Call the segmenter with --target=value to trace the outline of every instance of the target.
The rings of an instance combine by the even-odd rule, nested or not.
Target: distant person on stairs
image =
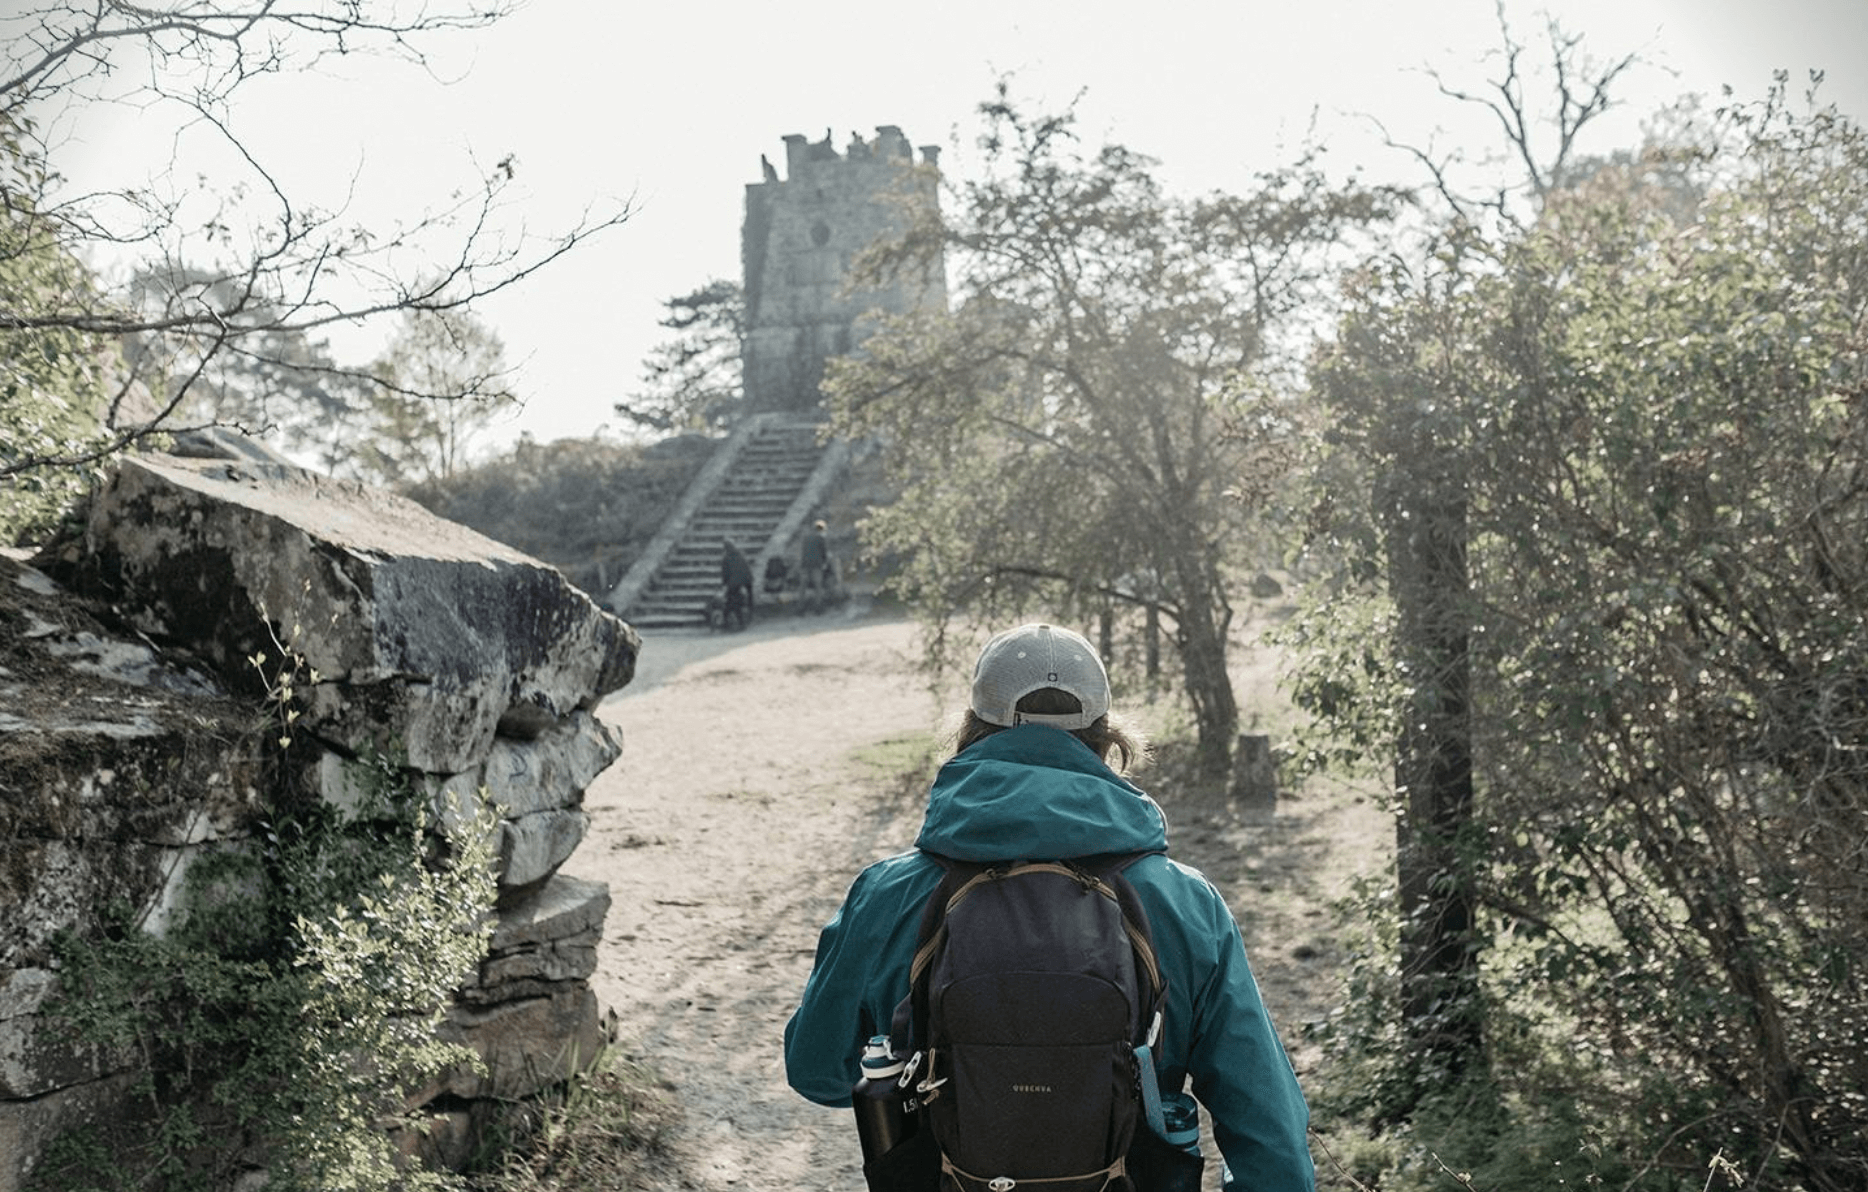
[[[833,591],[834,569],[831,563],[827,539],[827,526],[825,520],[816,520],[804,537],[801,552],[801,566],[804,598],[810,608],[815,609]]]
[[[722,537],[721,580],[725,590],[727,619],[731,620],[737,613],[741,615],[744,623],[749,623],[754,609],[753,572],[750,563],[741,549],[728,538]]]

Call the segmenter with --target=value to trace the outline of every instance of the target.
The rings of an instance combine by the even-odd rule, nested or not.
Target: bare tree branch
[[[159,66],[180,67],[195,63],[200,69],[183,72],[196,83],[192,102],[201,105],[224,101],[246,78],[290,68],[308,69],[327,56],[355,53],[390,53],[422,66],[429,64],[418,41],[438,31],[484,29],[513,10],[502,0],[450,10],[420,3],[405,15],[399,5],[330,4],[286,7],[267,0],[232,5],[210,0],[197,0],[162,9],[110,0],[61,0],[20,11],[0,22],[0,28],[14,31],[0,60],[0,114],[14,116],[23,105],[50,92],[70,92],[95,79],[112,78],[121,67],[117,57],[125,47],[147,51]],[[305,57],[295,64],[288,57],[288,47]],[[155,82],[138,86],[165,95]]]
[[[1551,191],[1566,184],[1577,163],[1577,139],[1586,128],[1614,106],[1614,86],[1629,70],[1645,61],[1639,52],[1630,52],[1604,64],[1593,61],[1584,53],[1584,37],[1567,32],[1555,17],[1547,17],[1544,32],[1549,56],[1548,76],[1535,76],[1525,65],[1526,46],[1511,30],[1502,0],[1495,5],[1500,41],[1501,72],[1478,91],[1454,84],[1435,68],[1422,68],[1442,96],[1487,113],[1498,128],[1504,152],[1515,162],[1521,185],[1539,209]],[[1454,213],[1469,220],[1481,209],[1508,223],[1521,223],[1513,212],[1511,184],[1495,180],[1480,194],[1464,192],[1454,179],[1455,155],[1436,156],[1432,149],[1396,141],[1380,121],[1369,116],[1388,147],[1402,151],[1426,169],[1434,190]],[[1533,93],[1541,77],[1549,78],[1550,102],[1547,108]],[[1555,143],[1547,150],[1540,145],[1542,131],[1547,130]]]
[[[364,54],[389,57],[435,74],[429,51],[435,35],[486,28],[510,10],[507,0],[235,0],[185,0],[157,7],[114,0],[46,0],[0,18],[0,267],[71,273],[98,248],[109,248],[138,279],[135,283],[10,285],[0,290],[0,354],[31,351],[46,336],[76,337],[91,355],[111,355],[134,340],[140,360],[88,401],[111,415],[112,432],[77,448],[27,448],[6,454],[0,475],[87,464],[160,431],[177,429],[188,399],[228,362],[349,384],[384,383],[369,367],[348,367],[280,345],[333,329],[413,312],[455,312],[518,284],[632,214],[626,198],[588,205],[569,227],[538,234],[518,218],[512,158],[478,169],[479,183],[391,228],[304,205],[234,128],[230,108],[244,82],[263,75],[312,70],[329,57]],[[186,207],[199,201],[132,182],[79,194],[62,193],[55,131],[92,106],[104,103],[180,111],[191,128],[205,130],[232,154],[239,176],[218,178],[219,200],[204,212]],[[471,377],[458,395],[390,388],[401,396],[477,398],[499,385],[494,375]],[[128,396],[148,382],[161,391],[134,415]]]

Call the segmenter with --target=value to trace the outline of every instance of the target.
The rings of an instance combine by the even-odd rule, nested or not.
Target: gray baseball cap
[[[1074,631],[1034,622],[997,634],[983,648],[974,671],[971,708],[985,722],[1005,727],[1026,723],[1044,724],[1069,730],[1086,728],[1109,711],[1111,700],[1107,671],[1088,641]],[[1031,692],[1052,687],[1077,697],[1082,711],[1068,714],[1021,713],[1015,709],[1019,700]]]

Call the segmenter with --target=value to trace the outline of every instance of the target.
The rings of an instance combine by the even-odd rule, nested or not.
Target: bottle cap
[[[893,1055],[887,1035],[872,1037],[866,1045],[860,1066],[866,1078],[883,1078],[895,1076],[901,1071],[905,1063],[905,1059]]]

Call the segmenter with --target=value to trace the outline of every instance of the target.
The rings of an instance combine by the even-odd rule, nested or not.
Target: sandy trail
[[[893,791],[888,767],[863,761],[862,750],[893,739],[924,738],[937,729],[941,712],[912,671],[913,627],[905,621],[841,617],[776,621],[733,636],[681,631],[646,634],[637,680],[602,706],[600,715],[624,733],[624,754],[585,795],[593,828],[566,871],[609,883],[613,900],[593,986],[621,1020],[623,1049],[646,1060],[673,1085],[687,1115],[681,1138],[694,1188],[856,1190],[862,1186],[850,1114],[816,1107],[794,1094],[784,1082],[781,1033],[809,971],[816,936],[862,865],[907,846],[920,819],[920,793]]]
[[[686,1115],[675,1144],[682,1186],[707,1192],[815,1189],[856,1192],[863,1187],[852,1117],[804,1102],[784,1082],[781,1033],[808,974],[818,932],[862,866],[910,845],[923,813],[925,780],[902,778],[965,695],[963,677],[949,675],[938,704],[915,669],[915,626],[870,616],[855,607],[824,618],[775,618],[739,635],[667,630],[647,635],[636,680],[599,710],[624,736],[624,754],[586,793],[593,828],[566,871],[608,883],[613,899],[593,986],[621,1020],[622,1047],[667,1078]],[[1140,779],[1168,811],[1172,854],[1206,872],[1234,909],[1265,999],[1304,1080],[1320,1058],[1301,1025],[1330,1011],[1344,955],[1327,910],[1357,876],[1380,868],[1392,854],[1392,825],[1374,794],[1331,781],[1282,795],[1275,818],[1245,817],[1225,800],[1164,788],[1146,772]],[[1248,731],[1276,731],[1282,700],[1275,690],[1276,655],[1241,638],[1233,666]]]

